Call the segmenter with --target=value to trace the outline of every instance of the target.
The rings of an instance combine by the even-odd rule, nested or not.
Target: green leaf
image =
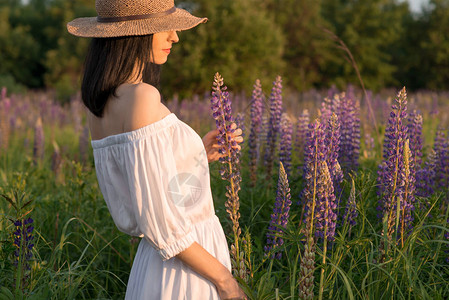
[[[32,200],[30,200],[24,204],[21,208],[22,210],[24,208],[33,202],[33,198]]]
[[[14,300],[14,296],[12,292],[7,288],[5,287],[1,287],[0,290],[0,300]]]
[[[7,201],[17,210],[17,206],[16,205],[13,201],[12,199],[7,196],[3,194],[1,196]]]

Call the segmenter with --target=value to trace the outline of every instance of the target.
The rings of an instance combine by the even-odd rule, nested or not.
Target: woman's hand
[[[218,130],[218,128],[207,133],[202,139],[206,152],[208,160],[209,163],[217,160],[221,157],[225,155],[218,152],[219,147],[217,138]],[[232,139],[238,143],[244,142],[243,141],[243,137],[241,137],[242,131],[240,128],[235,130],[232,134]],[[234,123],[232,123],[231,128],[235,128],[238,126]],[[239,144],[235,147],[240,150],[241,148]]]
[[[231,299],[237,300],[238,299],[248,299],[237,282],[233,277],[229,270],[220,262],[195,241],[192,245],[177,255],[176,258],[181,260],[184,263],[189,266],[195,271],[214,284],[220,297],[222,300]]]
[[[232,276],[229,272],[228,274],[229,274],[226,279],[216,283],[216,287],[220,297],[220,299],[227,300],[233,299],[237,300],[245,300],[248,298],[240,287],[238,283]]]

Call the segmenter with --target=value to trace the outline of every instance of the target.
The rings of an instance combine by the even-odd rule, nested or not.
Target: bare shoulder
[[[145,83],[141,83],[134,85],[134,95],[135,99],[141,101],[145,102],[160,103],[160,94],[158,90],[153,86],[149,84]]]
[[[131,131],[145,126],[160,120],[170,113],[167,107],[161,103],[161,97],[159,91],[153,86],[145,83],[141,83],[134,86],[131,92],[127,116],[125,123],[125,131]]]

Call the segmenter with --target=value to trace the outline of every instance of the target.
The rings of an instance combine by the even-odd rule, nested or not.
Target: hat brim
[[[80,37],[95,37],[99,38],[129,36],[133,36],[146,35],[160,32],[171,31],[178,31],[190,29],[198,25],[198,24],[207,22],[208,18],[199,18],[192,15],[184,9],[177,8],[174,13],[160,17],[145,19],[106,23],[98,22],[96,17],[79,18],[75,19],[67,24],[67,29],[70,34]]]

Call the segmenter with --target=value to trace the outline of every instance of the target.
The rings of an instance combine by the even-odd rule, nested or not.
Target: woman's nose
[[[179,38],[176,31],[171,31],[170,35],[169,36],[169,40],[173,43],[177,43],[179,40]]]

